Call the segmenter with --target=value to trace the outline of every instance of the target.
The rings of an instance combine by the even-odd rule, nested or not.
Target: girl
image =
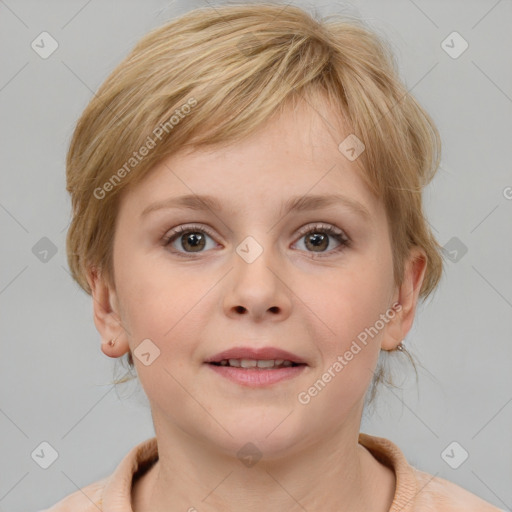
[[[117,358],[126,355],[150,401],[156,436],[132,448],[112,474],[62,499],[51,511],[161,512],[166,511],[345,511],[356,512],[497,511],[495,507],[457,485],[413,468],[392,441],[359,432],[364,407],[374,399],[376,386],[385,379],[378,361],[392,352],[408,354],[401,342],[412,327],[417,304],[433,292],[442,276],[442,254],[423,214],[422,190],[433,177],[440,161],[440,138],[432,120],[400,82],[390,48],[360,21],[346,18],[320,22],[298,7],[269,4],[245,4],[194,10],[148,33],[102,85],[78,122],[67,157],[67,181],[74,211],[66,242],[72,276],[93,299],[94,319],[106,356]]]

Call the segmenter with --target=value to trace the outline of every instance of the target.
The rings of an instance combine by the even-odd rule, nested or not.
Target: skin
[[[412,249],[400,288],[393,283],[391,245],[384,204],[369,191],[359,174],[357,162],[350,162],[337,148],[346,135],[329,108],[302,103],[294,110],[289,110],[243,141],[226,148],[178,153],[160,162],[140,184],[124,193],[120,204],[113,247],[114,285],[92,269],[88,278],[92,289],[95,324],[102,337],[102,351],[110,357],[120,357],[148,337],[160,350],[160,355],[147,367],[134,355],[137,373],[150,403],[161,459],[136,483],[132,495],[134,512],[181,510],[222,511],[304,511],[330,510],[388,512],[396,486],[394,472],[376,460],[358,441],[364,399],[381,350],[394,350],[411,328],[426,264],[423,250]],[[238,345],[279,347],[303,357],[308,365],[301,375],[264,389],[249,388],[228,381],[211,370],[203,361],[218,352]],[[355,357],[306,405],[299,403],[297,394],[308,389],[351,345],[359,333],[376,322],[397,301],[403,307]],[[281,214],[281,204],[293,195],[328,194],[334,190],[364,205],[370,215],[367,221],[340,204],[318,210]],[[141,218],[141,212],[153,202],[192,193],[212,195],[221,200],[222,210],[159,209]],[[162,241],[174,227],[191,223],[206,225],[216,236],[206,235],[206,246],[195,253],[182,234],[167,248]],[[312,235],[297,235],[299,228],[310,225],[314,233],[317,221],[338,227],[353,243],[337,252],[340,243],[331,235],[319,248],[308,242]],[[251,264],[240,257],[235,248],[248,236],[252,236],[264,250]],[[236,454],[248,441],[254,443],[264,456],[252,467],[242,465]],[[116,337],[114,348],[106,343]]]

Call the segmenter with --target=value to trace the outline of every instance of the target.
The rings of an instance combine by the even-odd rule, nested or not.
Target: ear
[[[115,289],[107,281],[96,268],[90,268],[87,273],[87,280],[91,289],[91,294],[93,301],[93,315],[95,325],[102,338],[101,348],[105,355],[115,358],[119,357],[129,351],[129,347],[127,335],[127,331],[122,325],[119,313],[119,306]],[[113,346],[108,342],[116,340]]]
[[[406,336],[412,326],[414,320],[419,294],[424,277],[427,265],[427,259],[425,251],[418,247],[412,247],[405,265],[403,280],[401,286],[396,290],[393,304],[399,304],[393,308],[395,315],[389,321],[386,326],[385,333],[382,339],[381,348],[390,351],[394,350]]]

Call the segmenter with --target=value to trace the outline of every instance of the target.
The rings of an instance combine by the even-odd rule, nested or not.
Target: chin
[[[226,447],[231,454],[235,453],[254,450],[268,460],[279,458],[297,449],[298,445],[304,438],[304,426],[296,425],[296,418],[293,418],[293,414],[289,416],[289,411],[280,410],[280,414],[269,414],[262,418],[262,410],[242,416],[233,416],[232,421],[225,421],[221,424],[231,435],[225,433],[222,440],[228,443]]]

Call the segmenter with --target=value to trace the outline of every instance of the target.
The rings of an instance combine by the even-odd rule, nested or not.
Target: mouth
[[[297,355],[277,347],[261,347],[239,346],[222,351],[205,361],[206,365],[213,370],[215,374],[241,386],[256,388],[267,387],[282,381],[292,379],[302,374],[308,365],[304,359]]]
[[[207,363],[215,366],[240,368],[246,370],[275,370],[292,367],[302,366],[306,366],[305,363],[297,363],[291,360],[277,359],[262,359],[258,360],[254,359],[237,359],[232,358],[228,359],[223,359],[217,362],[215,361]]]
[[[217,366],[242,368],[247,370],[254,369],[262,369],[264,370],[279,369],[284,367],[307,366],[306,360],[293,353],[277,347],[262,347],[238,346],[223,351],[205,360],[205,362]]]
[[[223,360],[217,363],[211,362],[206,365],[213,370],[213,373],[231,382],[246,388],[267,388],[280,382],[291,380],[301,375],[306,370],[307,364],[302,364],[294,363],[288,360],[279,361],[269,360],[233,360]],[[259,367],[257,363],[267,365],[264,367]],[[241,366],[236,366],[239,362]],[[275,363],[281,363],[276,365]]]
[[[308,364],[300,357],[290,352],[274,347],[255,348],[249,347],[236,347],[221,352],[205,361],[206,365],[213,370],[215,374],[240,386],[256,388],[266,388],[283,381],[289,380],[299,376],[305,371]]]

